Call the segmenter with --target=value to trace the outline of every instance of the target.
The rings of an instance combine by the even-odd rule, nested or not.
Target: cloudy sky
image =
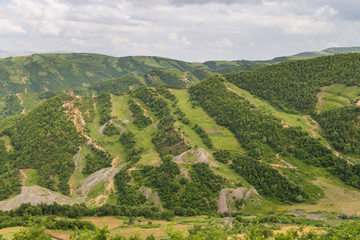
[[[49,52],[92,52],[115,56],[140,55],[162,56],[189,61],[250,59],[268,59],[278,56],[295,54],[304,51],[322,50],[329,47],[344,46],[360,46],[360,0],[354,0],[160,0],[0,0],[0,57]]]

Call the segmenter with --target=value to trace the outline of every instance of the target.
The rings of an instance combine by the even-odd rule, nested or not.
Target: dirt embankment
[[[103,132],[105,128],[108,124],[112,124],[120,130],[120,134],[121,136],[124,132],[125,134],[126,129],[116,122],[121,121],[122,121],[122,122],[127,119],[122,120],[118,119],[110,119],[109,122],[106,123],[101,126],[100,125],[99,131],[98,129],[99,134],[103,136]]]
[[[165,209],[162,206],[160,199],[158,195],[158,192],[154,191],[150,188],[143,186],[138,190],[145,195],[147,202],[152,203],[162,211]]]
[[[189,81],[188,76],[189,72],[185,72],[181,80],[186,83],[190,82],[190,79]]]
[[[206,163],[211,167],[216,167],[219,165],[218,164],[214,162],[211,154],[204,149],[200,148],[195,151],[193,150],[189,150],[179,155],[174,157],[172,160],[173,161],[176,163],[180,164],[185,162],[190,163]]]
[[[77,192],[81,193],[83,199],[87,199],[86,198],[91,189],[96,185],[101,182],[105,182],[108,181],[114,177],[116,173],[121,169],[119,168],[104,168],[90,175],[90,176],[86,178],[82,184],[77,190]]]
[[[238,199],[243,199],[245,200],[249,198],[253,195],[255,195],[259,196],[259,195],[255,188],[253,188],[253,187],[249,189],[245,187],[241,187],[243,188],[231,189],[223,189],[220,191],[220,195],[218,201],[217,200],[218,206],[218,211],[222,213],[225,212],[231,212],[235,210],[234,208],[233,210],[235,200]]]
[[[317,108],[318,108],[317,114],[320,114],[321,112],[321,110],[323,106],[323,98],[325,95],[324,89],[323,89],[317,94],[318,100]]]
[[[21,204],[26,203],[30,203],[35,205],[38,204],[42,203],[51,204],[55,202],[59,203],[60,204],[71,204],[72,202],[69,197],[63,195],[59,193],[51,191],[51,190],[37,186],[34,186],[30,187],[21,187],[21,194],[17,195],[15,198],[3,201],[0,202],[0,210],[7,211],[19,207]]]
[[[296,169],[296,167],[291,164],[287,162],[283,159],[280,159],[281,162],[285,164],[284,165],[272,163],[268,164],[271,165],[273,167],[287,168]],[[277,153],[276,156],[277,159],[281,158],[279,157],[279,153]]]

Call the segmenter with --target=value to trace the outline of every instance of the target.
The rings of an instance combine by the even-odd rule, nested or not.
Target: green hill
[[[2,98],[2,119],[0,124],[0,210],[14,210],[10,212],[0,212],[0,227],[28,226],[29,222],[47,223],[46,228],[50,228],[49,221],[59,221],[57,217],[45,217],[51,215],[69,218],[91,216],[115,216],[170,220],[175,216],[185,218],[192,224],[199,215],[218,216],[232,216],[240,234],[250,224],[264,223],[278,229],[287,224],[306,224],[318,227],[339,224],[341,218],[352,218],[357,221],[358,217],[350,215],[360,212],[359,104],[360,96],[359,78],[360,54],[350,53],[280,63],[230,74],[220,75],[214,71],[242,67],[238,62],[222,62],[195,64],[166,59],[142,57],[126,58],[128,71],[137,71],[97,82],[94,74],[94,84],[32,93],[17,93]],[[83,61],[90,61],[92,55],[80,55],[77,61],[74,54],[70,60],[62,59],[64,65],[76,65]],[[93,60],[105,59],[120,60],[96,55]],[[63,230],[71,231],[69,225],[63,224]],[[48,55],[59,61],[60,55]],[[43,56],[32,56],[46,62]],[[40,204],[32,206],[24,203]]]
[[[252,63],[243,64],[235,61],[214,62],[214,64],[206,63],[192,63],[176,60],[158,57],[145,57],[140,56],[136,57],[122,57],[118,58],[95,54],[81,53],[73,53],[69,54],[36,54],[29,56],[0,59],[0,95],[29,92],[39,92],[51,90],[75,88],[76,87],[85,87],[107,80],[118,78],[125,75],[139,76],[144,77],[146,75],[150,76],[155,73],[160,76],[162,72],[150,72],[154,70],[161,70],[180,71],[184,72],[200,70],[212,72],[231,67],[237,67],[237,70],[246,70]],[[145,80],[155,85],[164,83],[161,79],[158,82],[147,77]],[[176,87],[185,87],[185,84],[176,83]],[[165,83],[171,85],[172,79],[165,78],[169,80]],[[193,74],[205,74],[200,72],[196,72]],[[191,82],[191,76],[187,80]]]
[[[303,52],[295,55],[293,56],[302,57],[315,57],[331,55],[337,54],[352,53],[360,53],[360,47],[332,47],[334,48],[329,48],[321,51],[307,52]]]

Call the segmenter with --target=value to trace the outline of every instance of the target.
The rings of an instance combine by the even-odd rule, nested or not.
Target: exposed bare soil
[[[185,168],[180,168],[180,170],[181,174],[183,174],[189,181],[190,179],[190,178],[188,170]]]
[[[172,161],[173,161],[179,164],[186,162],[191,163],[206,163],[211,167],[216,167],[219,165],[218,164],[212,161],[212,155],[204,149],[202,148],[200,148],[195,151],[194,150],[190,150],[186,151],[179,155],[173,158]]]
[[[20,94],[18,92],[16,95],[20,102],[20,106],[21,105],[23,104],[23,100],[21,98]]]
[[[325,95],[324,89],[322,89],[321,92],[320,92],[317,94],[318,98],[318,109],[317,114],[320,114],[321,112],[321,111],[323,104],[323,98]]]
[[[218,201],[218,206],[219,212],[231,212],[236,209],[232,209],[232,206],[236,198],[237,199],[248,199],[251,195],[255,195],[260,196],[254,188],[247,189],[249,188],[243,187],[242,188],[232,189],[223,189],[220,191],[220,195]]]
[[[3,201],[0,202],[0,210],[3,210],[8,211],[15,208],[19,207],[22,203],[28,203],[37,204],[44,203],[51,204],[55,202],[56,202],[60,204],[69,204],[72,202],[70,198],[61,194],[42,187],[37,186],[33,186],[31,187],[21,187],[21,194],[20,194],[15,197],[14,198]]]
[[[86,199],[87,196],[91,189],[96,185],[101,182],[105,182],[108,181],[114,177],[116,173],[121,169],[118,168],[104,168],[92,174],[88,177],[86,178],[82,184],[77,190],[77,192],[81,193],[82,197],[82,199]]]
[[[190,82],[188,78],[188,73],[190,72],[185,72],[182,78],[182,81],[187,82],[185,83]]]

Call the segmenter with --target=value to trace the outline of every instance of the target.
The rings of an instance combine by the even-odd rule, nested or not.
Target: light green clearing
[[[175,124],[174,124],[176,129],[177,128],[181,135],[183,136],[186,143],[186,144],[192,148],[203,148],[207,150],[207,151],[211,151],[210,150],[205,144],[203,144],[202,140],[198,135],[191,127],[191,126],[183,124],[181,121],[177,120]]]
[[[74,185],[74,189],[76,189],[80,186],[87,176],[82,173],[83,168],[85,167],[86,161],[86,155],[90,153],[90,152],[89,148],[85,145],[82,145],[81,147],[81,151],[77,154],[74,157],[74,163],[76,160],[77,164],[77,169],[76,167],[71,177],[71,181],[72,180]]]
[[[353,103],[355,103],[360,100],[360,87],[354,86],[347,86],[343,84],[333,84],[335,85],[327,86],[322,88],[322,92],[318,93],[318,102],[316,108],[317,111],[325,111],[338,107],[349,105]]]
[[[186,115],[190,121],[194,124],[196,123],[206,131],[211,139],[215,148],[240,151],[245,151],[240,145],[233,134],[228,130],[224,127],[217,125],[215,121],[199,106],[193,108],[191,103],[189,99],[190,97],[188,91],[185,89],[177,90],[172,90],[174,94],[179,101],[178,106]],[[190,135],[190,130],[186,132]]]
[[[11,152],[13,150],[13,146],[11,145],[11,141],[9,136],[5,135],[1,137],[0,136],[0,140],[3,140],[4,142],[5,147],[7,152]]]
[[[4,96],[0,96],[0,109],[2,109],[5,105],[6,97]]]
[[[20,97],[23,102],[22,105],[25,109],[25,112],[28,112],[38,104],[41,102],[41,101],[38,96],[40,94],[36,93],[23,93],[19,94]]]
[[[35,169],[24,169],[23,172],[26,177],[26,179],[24,185],[25,186],[33,186],[38,184],[39,175],[37,170]]]
[[[0,233],[3,237],[5,239],[13,239],[15,233],[19,232],[25,229],[24,227],[20,227],[16,226],[18,227],[12,227],[0,229]]]
[[[100,182],[94,186],[90,191],[88,194],[86,199],[89,200],[90,200],[97,197],[98,196],[103,193],[104,193],[105,189],[105,184],[104,182]]]
[[[112,95],[112,104],[113,106],[111,115],[115,118],[126,119],[130,121],[128,124],[123,124],[127,131],[131,131],[135,134],[137,142],[137,146],[144,148],[144,152],[141,156],[141,158],[137,165],[155,165],[161,162],[159,155],[156,151],[151,139],[154,132],[157,126],[157,122],[152,123],[151,125],[143,129],[138,129],[132,122],[132,114],[128,106],[129,95],[124,95],[118,96]],[[126,159],[126,155],[123,148],[119,142],[120,141],[116,141],[116,143],[110,146],[108,146],[111,151],[116,151],[122,159]],[[150,117],[154,119],[154,115]],[[115,137],[118,139],[119,136]],[[148,111],[147,113],[151,115]]]

